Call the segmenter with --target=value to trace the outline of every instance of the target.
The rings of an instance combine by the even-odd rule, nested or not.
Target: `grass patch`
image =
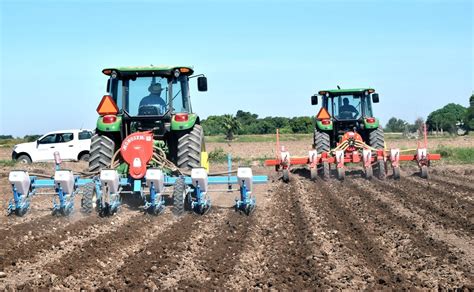
[[[15,165],[16,165],[17,161],[11,160],[0,160],[0,166],[7,167],[11,167]]]
[[[443,159],[449,162],[463,164],[474,164],[474,147],[452,147],[440,146],[432,153],[439,153]]]
[[[227,155],[222,148],[219,147],[213,150],[214,151],[209,152],[208,156],[209,162],[216,163],[223,163],[227,161]]]

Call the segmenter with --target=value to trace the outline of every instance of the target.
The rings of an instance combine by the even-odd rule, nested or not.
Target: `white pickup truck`
[[[12,154],[12,159],[24,163],[39,162],[54,161],[54,152],[59,152],[61,160],[77,161],[79,160],[88,161],[91,141],[93,131],[83,129],[79,130],[75,130],[66,130],[50,132],[42,136],[36,142],[23,143],[15,145]]]

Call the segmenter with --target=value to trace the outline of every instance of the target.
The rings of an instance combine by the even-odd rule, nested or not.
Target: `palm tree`
[[[240,124],[236,117],[230,114],[227,114],[223,116],[223,126],[226,132],[226,139],[230,141],[231,140],[233,140],[234,136],[234,135],[240,128]]]

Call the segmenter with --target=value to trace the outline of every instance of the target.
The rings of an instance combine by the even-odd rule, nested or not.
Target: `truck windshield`
[[[117,79],[112,79],[111,93],[116,103],[120,110],[124,110],[132,116],[163,115],[168,111],[173,112],[189,112],[188,99],[188,84],[186,76],[181,76],[177,78],[158,77],[141,77],[134,79],[127,79],[123,80]]]

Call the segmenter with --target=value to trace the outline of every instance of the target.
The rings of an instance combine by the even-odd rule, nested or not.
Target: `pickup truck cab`
[[[50,132],[42,136],[34,142],[24,143],[18,144],[14,146],[12,154],[12,159],[23,163],[40,162],[54,161],[54,152],[59,152],[61,159],[71,161],[80,161],[78,160],[88,161],[89,157],[91,140],[94,131],[83,129],[79,130],[63,130]]]

